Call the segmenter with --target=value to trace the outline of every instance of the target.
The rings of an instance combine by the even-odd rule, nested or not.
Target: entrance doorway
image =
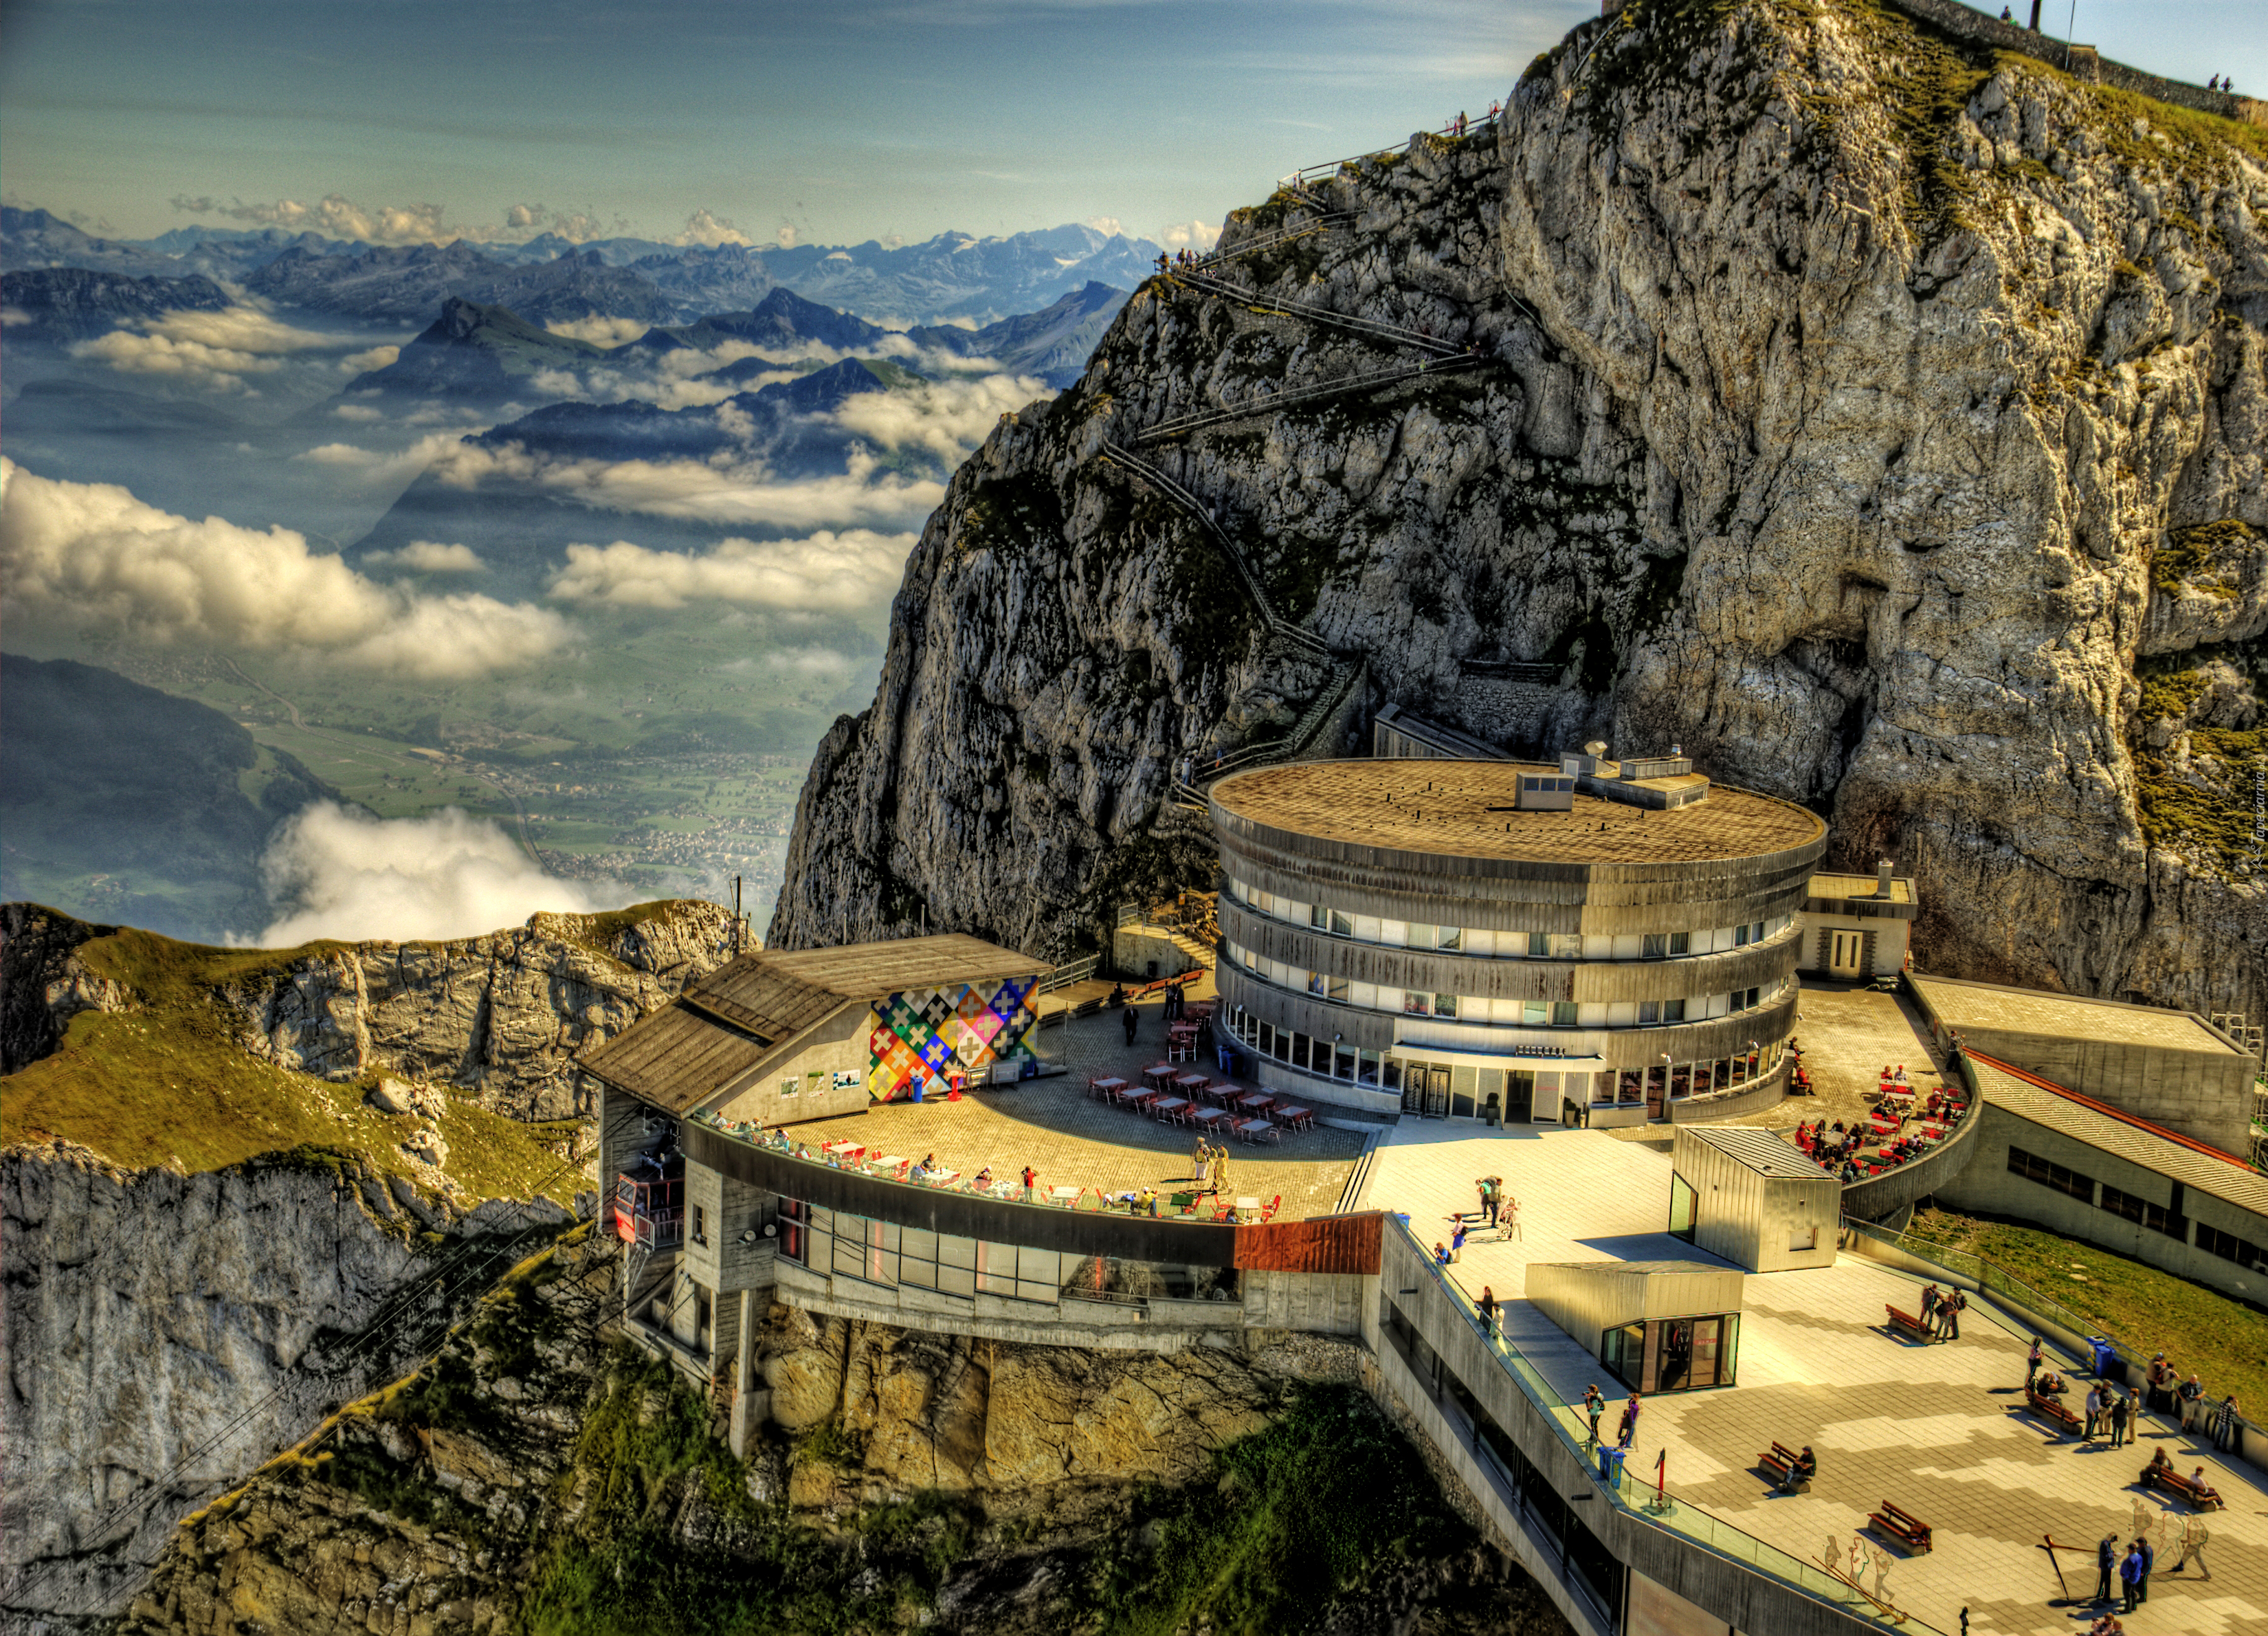
[[[1507,1086],[1506,1116],[1509,1122],[1523,1124],[1530,1122],[1533,1116],[1534,1097],[1536,1076],[1533,1071],[1512,1070],[1506,1073]]]
[[[1418,1110],[1422,1117],[1443,1118],[1448,1116],[1450,1094],[1450,1073],[1447,1068],[1412,1069],[1412,1075],[1422,1079]]]
[[[1832,976],[1853,977],[1863,975],[1863,934],[1854,932],[1831,932],[1829,969]]]

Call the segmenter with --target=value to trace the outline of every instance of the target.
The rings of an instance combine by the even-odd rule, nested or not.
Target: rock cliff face
[[[1179,763],[1281,734],[1332,672],[1263,623],[1201,525],[1105,454],[1130,446],[1212,511],[1282,615],[1367,667],[1369,692],[1527,754],[1598,735],[1634,752],[1679,742],[1717,777],[1803,800],[1831,814],[1841,863],[1893,855],[1922,882],[1921,960],[1933,969],[2087,992],[2268,1013],[2268,808],[2255,791],[2268,608],[2268,146],[2255,129],[2073,81],[2035,60],[1995,54],[1866,0],[1648,0],[1577,30],[1527,72],[1499,124],[1378,156],[1232,217],[1214,273],[1254,292],[1232,301],[1181,277],[1144,286],[1070,392],[1005,422],[958,475],[909,563],[876,703],[824,741],[803,792],[772,943],[875,934],[917,917],[1058,952],[1086,940],[1128,883],[1204,879],[1204,847],[1167,791]],[[1478,347],[1488,366],[1267,408],[1273,396],[1409,368],[1440,341]],[[1204,430],[1141,439],[1175,416],[1231,405],[1251,411]],[[1268,238],[1328,210],[1348,218],[1306,237]],[[1361,332],[1278,303],[1423,333]]]
[[[1351,1367],[1344,1345],[1290,1344],[1251,1359],[1216,1352],[1166,1358],[970,1343],[773,1309],[764,1333],[780,1426],[738,1461],[710,1436],[711,1412],[663,1367],[594,1335],[612,1301],[612,1258],[603,1242],[571,1243],[508,1280],[423,1374],[346,1411],[326,1433],[189,1520],[122,1627],[136,1636],[288,1629],[301,1636],[564,1628],[599,1633],[652,1630],[697,1603],[708,1626],[791,1635],[909,1626],[993,1633],[1263,1628],[1462,1636],[1565,1630],[1532,1583],[1503,1569],[1445,1509],[1413,1453],[1349,1388],[1314,1382]],[[1309,1501],[1328,1491],[1347,1526],[1318,1525]]]
[[[7,1484],[0,1506],[0,1603],[48,1617],[102,1607],[154,1559],[180,1510],[251,1469],[336,1404],[413,1360],[441,1319],[487,1284],[493,1257],[570,1216],[550,1201],[486,1198],[461,1177],[498,1174],[450,1164],[431,1115],[447,1097],[378,1079],[387,1072],[441,1085],[518,1118],[564,1118],[578,1112],[574,1049],[619,1030],[726,956],[730,915],[710,903],[674,903],[600,917],[536,916],[526,927],[453,943],[320,945],[271,960],[194,947],[13,903],[0,910],[0,1068],[11,1075],[53,1055],[79,1013],[122,1013],[156,1041],[140,1058],[81,1052],[92,1094],[49,1096],[36,1111],[57,1131],[93,1142],[210,1105],[177,1096],[174,1112],[142,1065],[159,1065],[168,1081],[189,1060],[217,1080],[230,1116],[256,1130],[277,1129],[275,1099],[307,1099],[310,1088],[254,1061],[341,1080],[371,1080],[378,1112],[413,1112],[427,1166],[389,1162],[385,1175],[356,1153],[304,1147],[213,1171],[124,1168],[63,1139],[0,1152],[0,1210],[4,1210]],[[372,1129],[391,1139],[409,1120],[315,1126],[314,1140],[348,1142]],[[20,1120],[28,1078],[0,1085]],[[205,1029],[225,1043],[201,1058],[195,1048]]]
[[[5,1233],[5,1330],[0,1358],[8,1389],[0,1412],[9,1475],[0,1512],[6,1575],[0,1595],[11,1612],[70,1617],[109,1611],[112,1595],[137,1579],[170,1540],[178,1515],[296,1436],[345,1395],[403,1367],[450,1312],[450,1286],[433,1272],[475,1276],[533,1227],[563,1227],[568,1214],[546,1200],[516,1210],[495,1200],[468,1214],[381,1180],[365,1167],[250,1166],[198,1175],[117,1169],[86,1151],[59,1143],[0,1153],[0,1233]]]
[[[638,918],[538,914],[524,927],[441,944],[374,942],[328,947],[221,991],[244,1021],[247,1050],[283,1067],[343,1081],[381,1069],[471,1092],[486,1106],[520,1119],[563,1119],[585,1111],[575,1052],[612,1036],[730,956],[731,916],[720,906],[687,900]]]

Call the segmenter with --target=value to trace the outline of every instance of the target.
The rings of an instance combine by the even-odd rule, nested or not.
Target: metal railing
[[[1474,353],[1424,362],[1413,366],[1344,378],[1191,414],[1156,424],[1134,436],[1137,445],[1166,440],[1217,425],[1384,387],[1425,376],[1468,371],[1493,364],[1496,359]],[[1558,670],[1550,667],[1554,681]]]
[[[1168,277],[1212,296],[1241,303],[1255,312],[1323,324],[1397,344],[1428,350],[1444,357],[1463,354],[1466,347],[1406,327],[1348,314],[1306,304],[1280,301],[1189,268],[1169,272]]]
[[[1399,1214],[1388,1213],[1386,1230],[1399,1233],[1410,1253],[1431,1276],[1432,1291],[1472,1330],[1596,1488],[1629,1522],[1675,1536],[1834,1606],[1838,1612],[1903,1632],[1936,1633],[1933,1628],[1859,1589],[1839,1573],[1778,1549],[1673,1495],[1665,1508],[1652,1504],[1653,1488],[1624,1470],[1611,1482],[1600,1475],[1587,1424],[1574,1407],[1564,1402],[1541,1371],[1512,1343],[1483,1322],[1477,1310]]]

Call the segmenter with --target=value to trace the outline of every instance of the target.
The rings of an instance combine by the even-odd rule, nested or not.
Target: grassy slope
[[[2268,1314],[2131,1258],[2029,1227],[1928,1210],[1917,1215],[1907,1236],[1985,1257],[2091,1321],[2145,1358],[2161,1348],[2184,1375],[2195,1371],[2217,1397],[2233,1389],[2244,1405],[2268,1404]]]
[[[0,1146],[59,1136],[129,1168],[175,1164],[188,1171],[217,1169],[272,1153],[295,1153],[316,1162],[315,1150],[364,1153],[379,1170],[416,1179],[419,1172],[398,1147],[423,1122],[414,1116],[386,1116],[362,1102],[371,1081],[339,1085],[276,1067],[247,1054],[239,1042],[240,1019],[208,998],[212,985],[270,970],[336,945],[318,944],[287,951],[210,949],[130,929],[83,945],[79,956],[90,969],[127,986],[142,1008],[127,1013],[84,1013],[74,1018],[58,1050],[0,1083]],[[561,1166],[563,1146],[578,1131],[577,1121],[526,1125],[453,1097],[438,1124],[450,1148],[449,1172],[479,1197],[523,1197]],[[578,1172],[552,1178],[544,1192],[564,1205],[581,1184]]]

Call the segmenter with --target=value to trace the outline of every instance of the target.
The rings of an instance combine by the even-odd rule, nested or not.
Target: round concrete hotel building
[[[1594,745],[1555,765],[1447,759],[1340,760],[1263,768],[1220,779],[1209,794],[1220,852],[1220,1021],[1249,1053],[1262,1085],[1308,1102],[1368,1111],[1602,1125],[1744,1112],[1779,1098],[1797,999],[1798,916],[1828,838],[1823,821],[1792,802],[1715,788],[1681,756],[1611,762]]]

